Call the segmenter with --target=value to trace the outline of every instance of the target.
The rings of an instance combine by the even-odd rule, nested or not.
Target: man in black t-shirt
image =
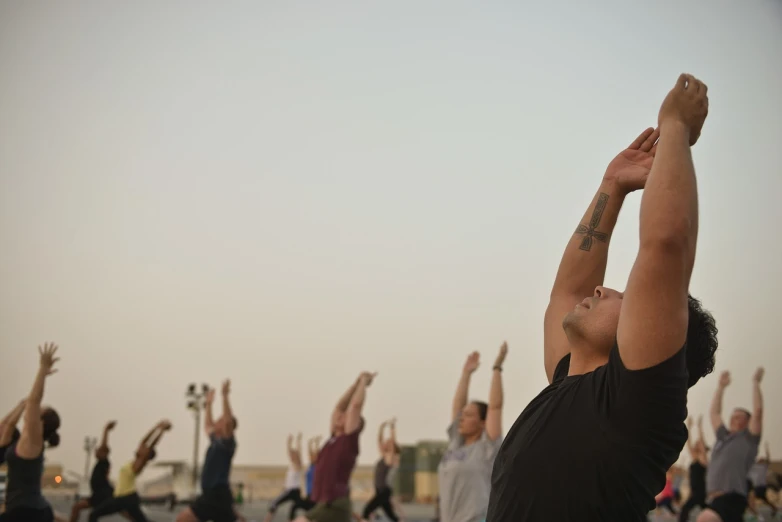
[[[682,75],[661,106],[657,128],[645,131],[610,163],[596,196],[568,244],[556,276],[544,322],[544,361],[550,384],[525,409],[507,435],[494,465],[487,522],[641,522],[655,506],[655,496],[663,489],[667,470],[674,464],[687,439],[687,389],[713,369],[717,335],[713,319],[688,292],[697,236],[697,192],[690,148],[697,140],[707,113],[706,86],[690,75]],[[639,251],[624,293],[603,287],[609,240],[625,195],[645,188],[641,203]]]
[[[109,433],[116,425],[116,421],[110,421],[104,428],[101,443],[95,450],[95,456],[97,460],[92,472],[90,480],[91,497],[80,500],[73,505],[71,513],[70,522],[77,522],[81,511],[98,506],[105,501],[112,498],[114,489],[109,480],[110,464],[108,458],[110,451],[108,444],[108,437]]]

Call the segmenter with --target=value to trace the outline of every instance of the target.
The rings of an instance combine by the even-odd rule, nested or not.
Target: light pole
[[[209,388],[207,384],[201,384],[200,391],[195,383],[190,383],[186,392],[187,408],[193,412],[195,423],[193,459],[193,474],[192,478],[193,484],[193,492],[197,493],[198,475],[199,438],[201,425],[201,412],[204,407],[206,398]]]
[[[85,463],[84,474],[84,478],[86,481],[89,477],[90,462],[93,451],[97,444],[97,438],[93,437],[86,436],[84,440],[84,450],[86,454]]]

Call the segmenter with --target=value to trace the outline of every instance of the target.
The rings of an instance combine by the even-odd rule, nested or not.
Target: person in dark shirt
[[[100,445],[95,449],[95,456],[97,460],[92,472],[90,480],[91,497],[80,500],[73,505],[71,513],[70,522],[77,522],[81,511],[99,506],[100,505],[113,497],[114,489],[113,485],[109,482],[110,463],[108,459],[110,451],[108,444],[108,436],[110,431],[114,429],[116,425],[116,421],[110,421],[104,428]]]
[[[690,437],[687,441],[688,450],[692,459],[692,462],[689,468],[689,475],[690,495],[687,501],[681,508],[679,515],[679,522],[688,522],[690,512],[696,507],[705,508],[707,504],[706,495],[706,472],[708,464],[708,447],[706,446],[702,423],[703,419],[699,416],[697,421],[698,433],[698,439],[693,443]],[[691,432],[692,424],[692,417],[687,420],[688,432]]]
[[[354,517],[350,495],[350,480],[359,452],[359,438],[364,426],[362,412],[365,400],[366,388],[370,386],[376,374],[363,372],[352,386],[341,397],[331,416],[331,437],[322,447],[318,457],[316,473],[314,479],[312,499],[317,504],[304,515],[296,518],[296,522],[350,522]]]
[[[5,455],[8,448],[12,445],[17,442],[21,434],[17,426],[24,411],[26,399],[22,399],[0,422],[0,466],[5,462]]]
[[[42,494],[41,488],[44,466],[44,449],[56,447],[60,440],[58,433],[60,425],[60,417],[54,409],[41,406],[44,393],[44,385],[47,377],[58,371],[53,367],[59,359],[55,356],[58,347],[52,343],[48,343],[39,348],[40,361],[38,371],[29,395],[24,406],[24,424],[18,440],[7,448],[5,457],[7,466],[7,484],[5,500],[5,511],[2,515],[2,522],[54,522],[53,510]]]
[[[232,461],[237,446],[234,433],[238,425],[230,404],[230,381],[226,380],[222,385],[223,411],[222,416],[214,422],[212,410],[215,393],[214,388],[207,392],[205,427],[210,443],[207,450],[201,475],[201,494],[191,506],[180,512],[176,519],[177,522],[226,522],[243,521],[244,519],[234,508],[234,500],[230,485],[230,473]]]
[[[717,336],[713,318],[687,293],[695,256],[698,220],[696,183],[690,148],[697,141],[708,110],[707,87],[690,75],[681,75],[663,102],[658,117],[658,129],[648,129],[611,162],[590,207],[569,242],[558,271],[544,320],[544,359],[549,385],[526,407],[508,433],[494,464],[487,522],[644,522],[665,482],[667,470],[675,463],[686,441],[687,389],[713,370]],[[624,293],[604,287],[608,243],[626,194],[643,188],[640,216],[640,239],[638,253]]]

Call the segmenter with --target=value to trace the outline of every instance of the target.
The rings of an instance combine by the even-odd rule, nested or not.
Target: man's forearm
[[[365,401],[366,391],[366,383],[364,380],[360,380],[357,384],[354,392],[349,403],[349,408],[360,411],[363,407]]]
[[[211,400],[207,400],[205,407],[205,430],[211,430],[214,425],[213,412],[213,405]]]
[[[585,296],[591,294],[596,286],[603,284],[607,263],[609,242],[626,194],[616,183],[604,179],[569,242],[563,255],[552,290],[551,295],[570,295]]]
[[[762,414],[763,408],[763,399],[760,384],[759,382],[753,382],[753,414],[758,415]]]
[[[103,448],[108,448],[108,437],[110,429],[106,426],[103,431],[100,447]]]
[[[227,393],[223,393],[222,404],[223,412],[223,416],[230,419],[233,419],[233,413],[231,408],[229,395]]]
[[[724,391],[724,387],[719,386],[713,397],[711,404],[710,410],[710,414],[713,418],[716,416],[722,416],[722,404]]]
[[[340,411],[346,411],[355,392],[359,382],[358,378],[348,389],[339,400],[336,407]]]

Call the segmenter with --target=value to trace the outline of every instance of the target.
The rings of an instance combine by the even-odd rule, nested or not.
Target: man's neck
[[[568,376],[583,375],[594,371],[598,368],[607,364],[609,358],[605,355],[596,353],[587,346],[572,346]]]

